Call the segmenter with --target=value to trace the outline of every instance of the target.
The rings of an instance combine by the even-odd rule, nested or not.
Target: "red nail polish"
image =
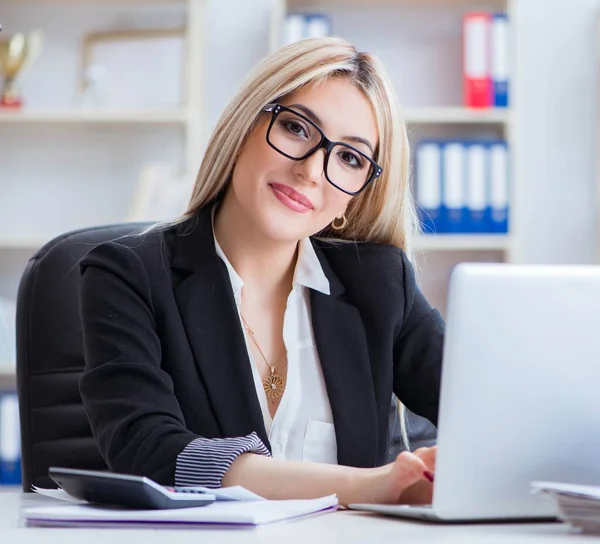
[[[434,475],[432,472],[428,471],[424,471],[424,475],[427,480],[432,483],[434,482]]]

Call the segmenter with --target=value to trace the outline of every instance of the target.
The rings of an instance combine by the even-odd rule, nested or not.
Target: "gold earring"
[[[344,213],[341,217],[342,218],[338,218],[336,217],[331,223],[331,227],[335,230],[341,230],[345,228],[348,222],[346,217]],[[337,219],[341,219],[341,224],[336,224]]]

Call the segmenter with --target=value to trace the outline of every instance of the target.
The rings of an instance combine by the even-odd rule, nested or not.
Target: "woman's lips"
[[[274,194],[278,199],[283,204],[294,211],[301,213],[305,213],[313,209],[314,207],[311,201],[303,195],[287,185],[276,183],[271,183],[270,186]]]

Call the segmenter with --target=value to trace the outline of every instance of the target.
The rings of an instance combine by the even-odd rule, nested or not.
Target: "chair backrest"
[[[79,393],[79,378],[84,367],[82,336],[79,314],[79,261],[94,245],[138,231],[149,224],[143,223],[122,224],[87,228],[67,233],[52,240],[34,254],[27,264],[20,282],[17,300],[17,383],[21,434],[22,484],[24,491],[31,491],[31,486],[54,487],[48,475],[48,466],[55,466],[91,469],[107,468],[93,440],[90,426]]]

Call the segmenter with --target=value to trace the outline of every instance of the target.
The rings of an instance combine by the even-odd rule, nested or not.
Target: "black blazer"
[[[147,476],[164,485],[173,485],[177,456],[195,437],[240,437],[255,431],[270,450],[252,377],[251,368],[226,267],[215,251],[209,206],[185,223],[104,243],[91,250],[81,263],[81,312],[86,367],[80,383],[81,395],[100,451],[110,470]],[[431,307],[416,285],[413,269],[403,251],[391,246],[372,243],[327,243],[311,240],[330,284],[331,295],[310,291],[313,328],[334,419],[339,464],[369,468],[386,463],[390,401],[394,392],[410,410],[437,424],[444,324],[439,312]]]

